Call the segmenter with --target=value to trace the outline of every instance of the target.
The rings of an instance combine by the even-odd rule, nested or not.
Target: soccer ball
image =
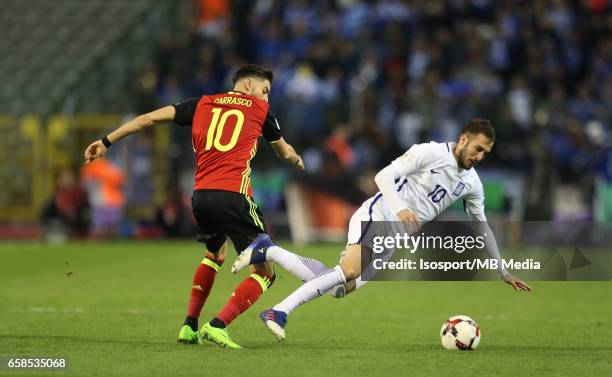
[[[481,334],[479,326],[474,320],[467,316],[463,315],[457,315],[446,320],[442,326],[440,333],[441,342],[443,347],[449,350],[472,350],[476,349],[480,341]]]

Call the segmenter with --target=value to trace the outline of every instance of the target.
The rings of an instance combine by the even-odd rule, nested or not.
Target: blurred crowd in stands
[[[420,0],[259,0],[255,1],[197,0],[193,2],[193,16],[180,35],[168,35],[159,41],[160,50],[154,62],[134,81],[135,112],[143,112],[190,97],[229,90],[234,69],[247,61],[270,67],[275,73],[270,100],[272,110],[278,117],[285,137],[303,153],[308,173],[300,179],[341,195],[356,204],[375,191],[372,174],[418,142],[455,140],[463,122],[475,117],[491,119],[498,133],[497,145],[482,168],[524,176],[527,220],[554,218],[553,189],[567,185],[576,189],[587,208],[591,208],[596,182],[612,183],[612,10],[608,0],[450,0],[442,1]],[[175,127],[172,132],[175,145],[172,171],[192,170],[192,157],[189,131]],[[280,166],[269,157],[256,159],[255,174]]]

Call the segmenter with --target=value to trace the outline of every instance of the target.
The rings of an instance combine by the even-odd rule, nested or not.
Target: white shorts
[[[399,232],[405,232],[404,228],[393,213],[383,205],[381,198],[381,193],[369,199],[354,213],[349,222],[347,246],[354,244],[363,244],[367,245],[372,241],[366,238],[374,235],[372,234],[364,235],[363,232],[374,231],[382,233],[377,235],[387,236]],[[395,250],[391,249],[377,256],[378,259],[388,260],[393,254]],[[385,226],[381,228],[381,224],[371,227],[371,222],[385,222]],[[368,275],[370,280],[377,273],[373,268]],[[341,263],[345,253],[344,250],[340,255],[340,263]]]
[[[375,226],[375,231],[381,234],[375,234],[378,236],[395,236],[396,233],[402,234],[405,232],[405,228],[391,209],[386,206],[382,199],[382,194],[379,194],[365,201],[351,217],[349,223],[347,241],[347,246],[353,244],[361,244],[364,237],[361,231],[366,231],[370,229],[370,222],[385,222],[384,227],[380,223]]]
[[[400,224],[395,214],[383,203],[382,195],[380,193],[365,201],[351,217],[349,223],[347,241],[347,246],[353,244],[361,244],[363,236],[362,231],[369,229],[369,223],[373,222],[387,222],[385,232],[386,233],[392,234],[392,232],[403,232],[403,228]]]
[[[362,223],[367,223],[371,221],[383,221],[384,218],[378,209],[379,206],[375,206],[376,202],[380,200],[381,195],[379,194],[364,202],[351,217],[349,223],[347,241],[347,246],[353,244],[358,244],[361,242],[362,232]]]

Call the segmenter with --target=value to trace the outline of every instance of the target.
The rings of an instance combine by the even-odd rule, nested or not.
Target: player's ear
[[[252,78],[247,78],[244,80],[244,84],[245,92],[249,95],[252,89],[253,83]]]

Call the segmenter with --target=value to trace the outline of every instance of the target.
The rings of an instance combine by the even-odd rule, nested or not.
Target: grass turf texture
[[[612,376],[612,341],[609,332],[612,321],[612,284],[608,282],[533,282],[534,293],[519,294],[500,282],[373,282],[355,294],[341,300],[324,297],[299,309],[290,316],[286,343],[278,344],[257,319],[260,312],[276,303],[300,284],[279,267],[277,281],[252,308],[231,325],[231,336],[246,349],[233,351],[211,345],[187,346],[176,344],[176,336],[184,318],[193,270],[202,257],[200,246],[194,242],[117,242],[113,243],[82,243],[54,246],[32,243],[0,243],[0,356],[69,356],[70,364],[68,371],[4,372],[0,375],[71,376],[305,376],[381,376],[396,375],[423,376],[487,376],[510,375],[550,376]],[[457,314],[468,314],[480,324],[483,334],[480,348],[474,352],[450,352],[440,346],[438,335],[441,324],[448,317]],[[229,273],[232,255],[223,267],[203,312],[201,322],[210,319],[225,302],[237,284],[248,275],[245,271],[238,276]],[[319,258],[329,265],[337,263],[339,245],[311,245],[294,251]]]

